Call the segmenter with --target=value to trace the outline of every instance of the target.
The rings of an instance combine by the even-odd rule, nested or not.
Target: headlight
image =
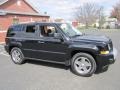
[[[100,51],[100,54],[107,55],[105,54],[109,54],[109,51]]]
[[[109,54],[110,52],[110,47],[108,47],[108,45],[103,46],[105,47],[99,47],[100,52],[99,53],[103,55]]]

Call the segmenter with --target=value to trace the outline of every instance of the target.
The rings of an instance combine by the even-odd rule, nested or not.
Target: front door
[[[45,25],[40,25],[39,27],[40,33],[39,38],[36,44],[36,56],[35,54],[34,58],[46,60],[58,62],[64,62],[67,58],[66,59],[67,55],[68,47],[67,42],[66,44],[63,40],[55,38],[54,35],[54,33],[60,33],[54,25],[43,24]]]

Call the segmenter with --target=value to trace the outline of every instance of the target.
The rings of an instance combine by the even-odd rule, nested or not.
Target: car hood
[[[83,36],[79,36],[72,38],[72,41],[77,41],[88,42],[101,43],[99,42],[104,43],[108,43],[110,40],[111,39],[107,37],[102,35],[81,35]]]

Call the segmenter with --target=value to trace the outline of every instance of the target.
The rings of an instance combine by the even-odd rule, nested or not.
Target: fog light
[[[109,51],[100,51],[100,54],[109,54]]]

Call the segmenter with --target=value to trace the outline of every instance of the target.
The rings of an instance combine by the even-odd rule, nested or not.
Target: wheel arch
[[[97,68],[97,63],[96,63],[96,59],[94,58],[94,54],[90,52],[87,51],[74,51],[72,54],[73,54],[74,57],[71,59],[71,68],[72,70],[76,75],[84,76],[84,77],[92,76],[96,70]],[[91,62],[91,69],[89,69],[89,71],[87,73],[81,73],[79,72],[79,69],[76,69],[76,65],[79,68],[79,65],[78,66],[75,64],[75,60],[77,60],[77,57],[79,57],[79,55],[83,55],[84,56],[85,55],[85,57],[88,57],[89,58],[89,60]],[[84,68],[84,66],[82,66],[82,68]],[[81,65],[80,65],[80,68],[81,68]],[[74,55],[75,55],[75,56]],[[86,66],[85,67],[86,67]],[[84,70],[83,71],[84,71]]]
[[[95,60],[96,64],[97,64],[96,56],[93,52],[89,51],[81,50],[74,50],[72,51],[70,56],[72,56],[69,58],[72,58],[75,54],[80,53],[86,53],[92,56]]]
[[[14,47],[22,48],[20,47],[22,46],[18,45],[12,44],[14,45],[10,45],[9,48],[9,55],[11,51]]]

